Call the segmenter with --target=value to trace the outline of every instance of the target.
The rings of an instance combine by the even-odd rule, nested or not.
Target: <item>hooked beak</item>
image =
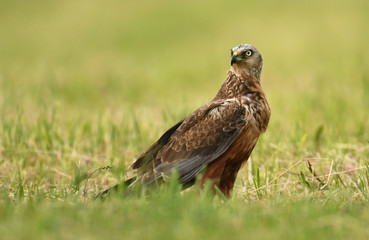
[[[231,65],[232,65],[237,62],[237,58],[234,54],[231,59]]]
[[[231,59],[231,65],[232,65],[238,61],[240,59],[237,58],[238,52],[234,52]]]

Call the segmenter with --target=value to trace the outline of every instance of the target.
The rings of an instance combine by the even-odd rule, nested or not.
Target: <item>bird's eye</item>
[[[233,56],[233,50],[231,50],[231,56]]]
[[[247,50],[245,53],[246,56],[249,57],[252,55],[252,51],[251,50]]]

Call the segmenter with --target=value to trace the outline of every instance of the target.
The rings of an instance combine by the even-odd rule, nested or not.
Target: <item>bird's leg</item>
[[[217,186],[219,189],[219,183],[224,169],[225,163],[225,161],[221,160],[220,161],[216,161],[209,164],[204,174],[201,179],[200,184],[200,188],[203,189],[205,184],[207,180],[211,181],[211,182],[213,186]],[[214,193],[216,192],[215,189],[213,189]]]
[[[225,165],[224,169],[220,178],[220,182],[219,182],[218,186],[221,191],[226,197],[230,197],[231,192],[233,188],[237,175],[243,163],[244,162],[240,161],[238,162],[231,163],[225,164]]]

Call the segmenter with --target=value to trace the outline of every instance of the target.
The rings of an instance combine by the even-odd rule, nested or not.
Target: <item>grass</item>
[[[105,2],[77,1],[54,2],[37,0],[27,4],[10,1],[1,1],[0,16],[0,232],[2,239],[186,239],[192,238],[229,239],[257,238],[262,239],[364,239],[368,239],[369,125],[369,97],[368,44],[369,32],[367,28],[369,4],[365,1],[322,1],[299,2],[289,0],[248,2],[188,1],[180,3],[168,1],[109,1]],[[212,198],[194,188],[180,193],[176,184],[166,186],[147,197],[141,196],[124,199],[115,194],[104,202],[92,200],[95,193],[133,175],[128,168],[135,158],[173,124],[212,98],[224,79],[229,66],[229,49],[239,43],[251,43],[260,50],[264,58],[262,84],[272,109],[272,116],[268,130],[259,141],[249,161],[241,170],[231,199]],[[87,179],[94,170],[106,166],[113,167],[95,173]]]

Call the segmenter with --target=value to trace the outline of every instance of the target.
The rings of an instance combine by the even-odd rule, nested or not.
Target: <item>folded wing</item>
[[[166,132],[162,137],[140,156],[132,166],[133,169],[139,169],[139,177],[142,183],[148,185],[160,179],[167,177],[175,170],[178,172],[180,184],[185,184],[192,181],[197,174],[209,163],[217,158],[224,153],[241,132],[243,128],[247,126],[247,121],[245,115],[246,108],[236,99],[214,101],[200,108],[183,120],[178,123]]]

